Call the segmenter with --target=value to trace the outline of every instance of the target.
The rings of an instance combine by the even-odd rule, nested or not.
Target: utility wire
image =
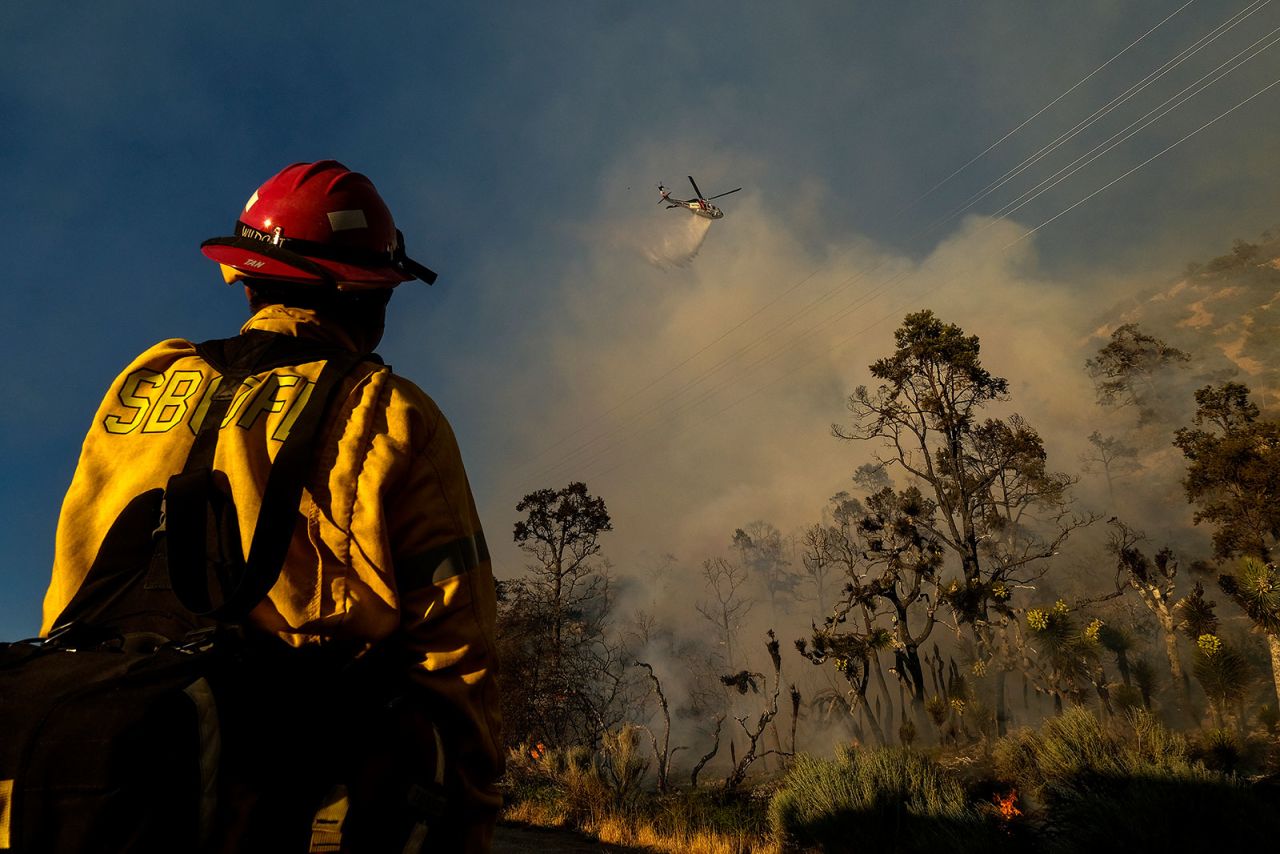
[[[1009,246],[1020,242],[1067,213],[1073,210],[1171,150],[1259,96],[1280,84],[1280,77],[1274,81],[1181,138],[1124,173],[1023,234]]]
[[[978,233],[982,233],[1122,143],[1280,41],[1271,37],[1280,31],[1277,27],[1170,98],[1063,169],[1005,206]],[[632,422],[619,426],[580,445],[546,471],[543,476],[569,463],[575,455],[590,446],[620,434],[640,429],[635,422],[652,413],[687,390],[699,384],[748,352],[762,345],[773,335],[828,299],[846,285],[841,285],[824,294],[763,336],[727,356],[710,368],[632,417]],[[771,361],[806,340],[814,332],[841,319],[900,280],[901,275],[857,297],[852,303],[806,330],[781,348],[743,367],[741,373],[746,374],[765,362]],[[669,410],[666,415],[673,416],[697,404],[737,381],[736,376]],[[575,465],[588,466],[611,449],[606,449]],[[1273,39],[1261,48],[1253,49],[1269,39]]]
[[[979,233],[993,226],[1111,150],[1203,90],[1273,45],[1274,41],[1258,50],[1212,80],[1210,78],[1280,30],[1277,28],[1191,84],[1116,134],[1035,187],[1025,192],[1011,203],[1006,205]],[[577,446],[544,472],[543,476],[567,464],[577,455],[596,443],[610,439],[618,434],[636,430],[635,420],[645,417],[665,404],[677,398],[687,390],[701,383],[746,353],[763,344],[771,336],[788,326],[864,274],[859,274],[819,297],[782,323],[770,329],[762,336],[727,356],[711,367],[633,416],[631,423],[619,425]],[[1257,1],[1234,15],[1210,33],[1163,65],[1161,69],[1168,70],[1266,4],[1271,0]],[[866,299],[864,295],[858,297],[853,305],[821,322],[798,337],[797,341],[824,325],[848,314],[850,310],[861,305]],[[695,404],[724,386],[735,381],[731,379],[694,400]],[[689,407],[690,401],[671,410],[668,414],[674,415]],[[886,285],[872,289],[871,296],[877,295]],[[761,362],[757,360],[743,369],[748,371]],[[1149,81],[1160,75],[1154,72],[1144,79]],[[791,349],[787,345],[776,353]],[[1129,89],[1130,94],[1136,90],[1135,86]],[[597,454],[590,459],[595,460],[601,454]],[[1137,125],[1137,129],[1125,134]],[[1112,105],[1119,99],[1113,99]]]
[[[956,281],[956,277],[947,280],[932,288],[924,289],[881,318],[836,341],[822,353],[789,369],[762,386],[710,413],[700,420],[674,432],[672,438],[682,435],[752,398],[821,358],[827,357],[856,338],[875,328],[921,297],[934,292]],[[1001,251],[1006,251],[1018,243],[1072,211],[1219,121],[1280,84],[1280,77],[1273,81],[1128,170],[1023,234],[1017,239],[1004,246]],[[616,465],[594,473],[592,477],[602,477],[630,463],[639,454],[632,454],[619,461]]]
[[[847,250],[836,258],[817,268],[763,304],[750,314],[690,355],[627,396],[591,420],[581,425],[531,456],[521,467],[526,468],[572,438],[599,423],[631,401],[704,353],[816,276],[822,270],[852,250]],[[983,150],[899,211],[893,218],[899,217],[964,171],[1052,107],[1195,2],[1188,0],[1179,7],[1122,49]],[[873,272],[878,266],[867,272]]]
[[[997,213],[1002,217],[1015,212],[1149,126],[1275,45],[1280,41],[1275,35],[1280,32],[1280,27],[1276,27],[1265,35],[1151,110],[1061,169],[1003,206]]]
[[[653,404],[632,416],[631,422],[617,426],[577,446],[548,469],[547,474],[569,463],[574,457],[583,452],[590,446],[609,439],[620,433],[634,432],[638,428],[636,421],[645,417],[666,403],[677,398],[686,391],[701,383],[749,351],[761,346],[767,339],[793,323],[801,316],[832,297],[837,292],[843,289],[857,279],[869,272],[874,272],[874,269],[856,275],[841,285],[824,294],[806,306],[782,323],[770,329],[761,337],[756,339],[746,346],[739,349],[710,368],[662,398]],[[1124,95],[1130,95],[1172,68],[1179,64],[1192,54],[1210,43],[1224,32],[1234,26],[1270,1],[1271,0],[1256,0],[1251,5],[1236,13],[1190,47],[1185,49],[1154,72],[1148,75],[1144,80],[1132,87],[1125,93],[1112,100],[1110,107],[1127,99]],[[892,282],[874,288],[869,295],[865,294],[860,296],[850,305],[836,314],[829,317],[797,338],[796,343],[815,329],[841,318],[871,298],[875,296]],[[705,392],[694,399],[678,406],[668,414],[675,414],[686,409],[717,392],[726,385],[732,384],[737,381],[732,378],[727,381]],[[1106,148],[1083,164],[1069,171],[1068,175],[1073,174],[1089,162],[1092,162],[1126,139],[1138,132],[1134,131]],[[765,361],[769,361],[787,350],[793,349],[792,345],[787,345],[769,355],[746,366],[745,370],[749,370]],[[1031,200],[1037,197],[1068,176],[1064,176],[1057,181],[1053,181],[1048,187],[1044,187],[1017,206],[1014,210],[1019,208]],[[1243,51],[1232,59],[1217,68],[1221,69],[1247,51]],[[1162,113],[1137,129],[1139,130],[1161,117],[1165,113]],[[999,215],[997,220],[1003,218],[1013,211],[1007,210]],[[590,457],[589,462],[603,455],[603,453],[598,453]],[[1186,100],[1185,98],[1168,109],[1176,107]],[[1174,100],[1179,96],[1175,96],[1164,103],[1168,103]],[[806,280],[815,275],[817,271],[807,276]],[[1095,118],[1103,110],[1099,110],[1094,113]],[[987,223],[987,227],[993,226],[996,222]],[[1077,123],[1077,129],[1086,123]],[[876,265],[876,269],[883,264],[883,261]],[[1152,110],[1146,115],[1149,116],[1156,111]],[[1129,126],[1131,128],[1139,122],[1135,122]],[[1188,87],[1183,90],[1184,93],[1192,87]],[[1084,158],[1077,158],[1077,163]],[[1210,72],[1210,75],[1205,75],[1206,78],[1215,72]],[[1024,193],[1020,199],[1028,195]],[[1095,145],[1095,151],[1100,147]],[[1060,170],[1059,175],[1066,170]],[[771,303],[777,301],[776,297]],[[1197,94],[1193,91],[1192,95]],[[756,314],[761,313],[757,310]],[[578,465],[583,464],[579,461]]]
[[[1097,74],[1195,2],[1195,0],[1189,0],[1121,50],[1026,119],[936,184],[909,204],[908,209],[922,201],[981,159],[1020,130]]]
[[[1233,15],[1142,79],[1066,131],[1062,133],[999,178],[992,181],[957,208],[933,221],[928,227],[932,229],[948,222],[967,211],[1085,130],[1092,126],[1174,69],[1270,3],[1272,0],[1255,0],[1248,6]]]

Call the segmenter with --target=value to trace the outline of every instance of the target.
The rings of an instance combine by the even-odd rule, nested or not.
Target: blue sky
[[[914,208],[912,201],[1182,6],[1184,2],[939,2],[727,3],[88,3],[6,4],[0,12],[0,162],[7,198],[4,237],[8,283],[0,292],[3,353],[0,507],[0,638],[33,632],[50,563],[56,514],[89,419],[111,377],[137,352],[163,337],[209,338],[233,333],[245,315],[243,299],[196,249],[203,238],[227,233],[244,198],[287,162],[334,157],[371,176],[387,200],[414,256],[441,272],[438,286],[401,289],[381,353],[438,400],[457,429],[491,541],[506,541],[521,492],[582,477],[615,508],[615,562],[670,550],[689,561],[753,517],[796,523],[825,499],[856,462],[827,432],[867,362],[889,348],[895,285],[884,288],[835,333],[805,342],[814,358],[784,374],[746,371],[731,386],[754,397],[728,412],[665,409],[656,395],[722,360],[746,365],[740,347],[770,337],[809,288],[901,270],[926,304],[939,306],[1020,368],[1047,342],[1074,342],[1108,306],[1278,222],[1280,86],[1250,102],[1010,250],[1009,242],[1280,77],[1280,48],[1265,53],[1003,222],[984,221],[1005,199],[996,195],[930,232],[923,228],[1248,4],[1198,0]],[[1280,24],[1280,9],[1269,3],[1069,146],[1073,158]],[[656,182],[681,190],[689,173],[710,193],[742,185],[694,258],[660,268],[645,262],[643,249],[685,226],[686,213],[657,207]],[[614,470],[540,452],[567,437],[639,425],[653,425],[626,443],[597,445]],[[1047,393],[1032,406],[1051,419],[1072,407]],[[1067,370],[1081,359],[1062,352],[1044,355],[1044,370]],[[500,549],[499,575],[515,573],[519,558]],[[788,295],[731,334],[725,331],[783,293]],[[692,361],[645,389],[685,356]]]

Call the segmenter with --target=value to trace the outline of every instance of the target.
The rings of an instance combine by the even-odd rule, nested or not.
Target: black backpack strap
[[[263,370],[263,364],[284,365],[314,360],[306,341],[298,348],[289,336],[274,336],[249,343],[223,374],[222,382],[214,395],[182,472],[170,478],[164,499],[168,565],[173,591],[183,606],[199,616],[232,621],[242,620],[266,595],[279,577],[294,530],[303,488],[319,430],[342,379],[368,357],[327,346],[316,358],[327,358],[309,398],[271,466],[248,556],[235,574],[230,592],[216,603],[211,591],[210,566],[224,544],[239,554],[240,543],[219,543],[217,526],[211,524],[211,506],[216,488],[212,468],[219,428],[233,397],[247,375]]]

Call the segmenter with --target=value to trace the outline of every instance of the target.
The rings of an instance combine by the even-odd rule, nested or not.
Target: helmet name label
[[[264,232],[247,225],[242,224],[239,229],[239,236],[253,239],[265,242],[272,242],[274,235]]]

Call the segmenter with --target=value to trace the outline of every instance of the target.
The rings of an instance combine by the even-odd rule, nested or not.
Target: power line
[[[957,277],[945,281],[935,287],[922,290],[890,312],[873,322],[836,341],[822,353],[787,370],[764,385],[710,413],[698,421],[675,432],[672,437],[681,435],[743,403],[811,364],[819,358],[824,358],[856,338],[875,328],[921,297],[954,283]],[[1085,203],[1245,105],[1280,84],[1280,77],[1268,84],[1114,179],[1065,208],[1003,247],[1001,251],[1005,251]],[[619,461],[617,465],[595,473],[592,477],[602,477],[630,463],[637,456],[633,454]],[[696,401],[700,403],[728,385],[723,384]],[[588,465],[603,455],[598,455],[589,461]]]
[[[600,422],[704,353],[806,283],[832,263],[847,254],[850,249],[801,278],[715,338],[638,389],[632,392],[591,420],[581,425],[529,457],[521,468],[527,468],[551,451]],[[899,217],[982,158],[1127,52],[1195,2],[1188,0],[1175,10],[1026,119],[899,211],[892,219]],[[585,446],[581,445],[567,453],[570,457]],[[877,267],[867,272],[874,272]],[[1271,0],[1260,0],[1265,3]]]
[[[933,228],[946,223],[968,210],[1093,125],[1123,104],[1270,3],[1272,0],[1254,0],[1248,6],[1233,15],[1142,79],[1066,131],[996,179],[951,212],[933,221],[928,227]]]
[[[773,327],[762,336],[735,351],[708,369],[649,406],[631,416],[631,421],[608,430],[579,445],[547,469],[548,473],[569,464],[573,458],[599,442],[612,439],[619,434],[633,433],[642,428],[638,426],[642,420],[669,401],[673,401],[692,388],[705,381],[748,352],[761,346],[771,337],[798,320],[799,318],[830,298],[853,282],[883,265],[883,260],[871,270],[857,274],[804,307],[782,323]],[[1034,194],[1027,198],[1027,191],[1013,201],[1020,203],[1014,206],[1008,205],[983,230],[992,226],[1067,177],[1092,162],[1155,121],[1228,73],[1236,69],[1232,68],[1226,72],[1180,100],[1176,99],[1197,84],[1186,87],[1177,95],[1165,101],[1161,106],[1165,106],[1176,100],[1177,102],[1129,134],[1118,139],[1124,131],[1114,135],[1108,142],[1115,140],[1110,146],[1104,143],[1094,148],[1090,153],[1098,152],[1084,164],[1076,166],[1082,158],[1078,158],[1064,170],[1060,170],[1054,178],[1068,170],[1067,175],[1045,187],[1043,182],[1029,192]],[[1127,99],[1125,96],[1139,90],[1171,69],[1258,10],[1271,0],[1254,1],[1250,6],[1234,14],[1208,34],[1164,64],[1122,95],[1112,100],[1109,105],[1094,113],[1095,117]],[[852,303],[800,334],[796,339],[762,358],[744,366],[741,372],[745,373],[764,363],[772,360],[792,349],[807,336],[821,327],[842,318],[899,280],[901,276],[858,296]],[[731,378],[670,410],[667,414],[674,415],[700,403],[718,392],[723,388],[739,381],[735,376]],[[611,449],[607,448],[592,455],[584,461],[579,461],[576,465],[589,466],[602,457],[607,455]],[[1197,83],[1201,82],[1232,62],[1249,50],[1245,49],[1209,74],[1203,76]],[[1077,123],[1075,132],[1088,124],[1093,122]],[[1146,114],[1143,118],[1147,118],[1161,108],[1157,108]],[[1129,125],[1128,130],[1141,123],[1141,119]],[[811,279],[817,271],[808,275],[805,280]],[[1256,53],[1243,61],[1251,60]],[[1255,46],[1267,37],[1254,43]],[[777,297],[769,303],[777,302]],[[628,441],[624,437],[619,441]],[[1272,45],[1267,45],[1263,50]]]
[[[1121,50],[1034,113],[953,172],[941,180],[907,206],[912,207],[932,194],[986,155],[1098,73],[1195,2],[1195,0],[1189,0]]]
[[[1009,246],[1016,244],[1077,207],[1086,202],[1166,153],[1254,99],[1280,84],[1280,77],[1274,81],[1181,138],[1093,192],[1026,232]]]
[[[1268,33],[1145,114],[1041,182],[1012,200],[997,212],[1002,215],[1012,214],[1111,150],[1129,139],[1256,57],[1280,42],[1280,38],[1273,38],[1280,30],[1279,26]],[[1252,50],[1267,39],[1272,40],[1256,50]]]
[[[1276,39],[1239,62],[1235,62],[1279,31],[1278,27],[1218,66],[1137,120],[1055,174],[1023,194],[1000,210],[978,233],[982,233],[1089,164],[1093,162],[1188,100],[1276,43]],[[632,423],[617,426],[576,447],[544,472],[543,476],[569,463],[575,455],[595,444],[638,429],[635,422],[656,411],[669,401],[673,401],[684,392],[706,380],[748,352],[762,345],[772,336],[801,317],[864,274],[857,274],[848,281],[827,292],[795,313],[783,323],[772,328],[764,335],[730,354],[677,389],[632,416]],[[763,358],[743,366],[742,372],[746,373],[790,350],[820,328],[842,318],[902,278],[899,276],[858,296],[852,303],[806,330],[781,348]],[[730,379],[679,405],[665,413],[671,417],[701,402],[737,380]],[[608,447],[576,465],[588,466],[609,452]],[[1221,75],[1217,73],[1227,67]]]

